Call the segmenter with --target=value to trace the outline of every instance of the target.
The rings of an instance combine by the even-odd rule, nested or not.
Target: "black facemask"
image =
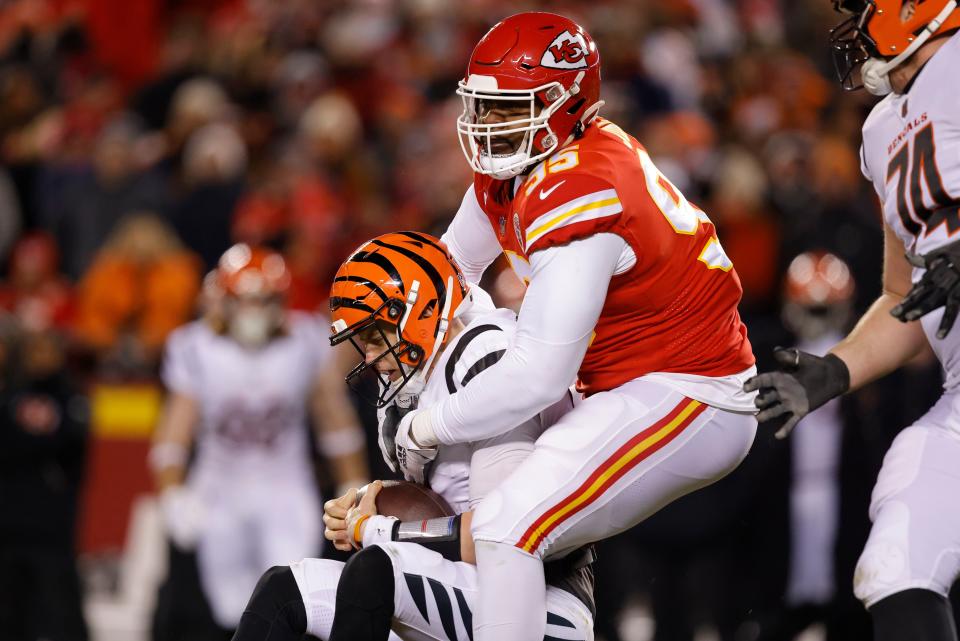
[[[834,10],[851,15],[830,31],[830,42],[835,70],[842,87],[846,90],[854,90],[863,87],[855,73],[865,61],[871,57],[881,57],[875,42],[867,31],[867,23],[876,9],[875,0],[834,0]]]

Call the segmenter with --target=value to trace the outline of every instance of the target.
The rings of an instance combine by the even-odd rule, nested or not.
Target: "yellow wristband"
[[[370,518],[370,514],[360,516],[355,523],[354,527],[353,536],[353,543],[354,547],[358,549],[362,547],[361,526],[366,520]]]

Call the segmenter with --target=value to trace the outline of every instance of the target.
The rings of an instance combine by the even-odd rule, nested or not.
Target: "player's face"
[[[398,380],[401,375],[398,362],[393,358],[380,358],[389,349],[388,340],[395,345],[397,341],[397,333],[395,327],[380,323],[377,327],[370,327],[361,331],[357,334],[356,339],[364,356],[365,363],[373,365],[377,372],[392,381]]]
[[[530,109],[527,102],[522,102],[507,100],[479,100],[477,104],[477,123],[491,125],[506,124],[514,121],[531,118]],[[520,147],[527,133],[523,131],[491,137],[491,151],[495,156],[514,154]],[[540,110],[538,105],[537,112]]]
[[[282,323],[283,315],[283,309],[281,301],[276,295],[250,295],[248,296],[227,296],[223,301],[223,311],[225,315],[229,334],[238,342],[246,347],[253,348],[260,347],[267,343]]]

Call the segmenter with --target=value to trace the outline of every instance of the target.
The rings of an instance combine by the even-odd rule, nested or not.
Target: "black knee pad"
[[[233,639],[237,641],[276,641],[299,640],[306,632],[307,624],[305,607],[295,579],[289,566],[274,566],[267,570],[260,578],[247,605]]]
[[[950,604],[948,600],[933,591],[922,589],[909,589],[892,595],[881,600],[869,608],[873,623],[875,641],[958,641]]]
[[[343,569],[337,591],[338,606],[342,600],[370,610],[388,606],[392,614],[394,602],[394,578],[392,562],[386,552],[377,545],[360,550],[352,556]]]
[[[377,545],[362,550],[353,555],[344,567],[337,589],[335,616],[329,641],[388,641],[394,607],[394,584],[393,567],[388,554]]]

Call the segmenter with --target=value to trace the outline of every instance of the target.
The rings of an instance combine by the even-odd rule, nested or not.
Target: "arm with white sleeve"
[[[414,440],[422,446],[484,440],[507,431],[535,415],[562,397],[575,378],[605,301],[608,285],[628,244],[621,237],[610,233],[600,233],[589,237],[535,252],[530,257],[532,276],[519,315],[515,339],[501,360],[476,376],[477,383],[457,392],[436,405],[413,416],[411,429]]]
[[[153,474],[167,533],[180,549],[189,550],[195,545],[205,524],[206,519],[204,506],[193,490],[185,484],[187,464],[201,418],[202,381],[198,374],[201,364],[199,353],[202,343],[196,339],[201,332],[194,326],[188,325],[174,331],[167,339],[161,375],[168,392],[154,432],[147,462]]]
[[[441,240],[446,246],[470,283],[478,283],[487,267],[502,253],[500,244],[486,215],[479,204],[472,184],[466,191],[460,207]]]

